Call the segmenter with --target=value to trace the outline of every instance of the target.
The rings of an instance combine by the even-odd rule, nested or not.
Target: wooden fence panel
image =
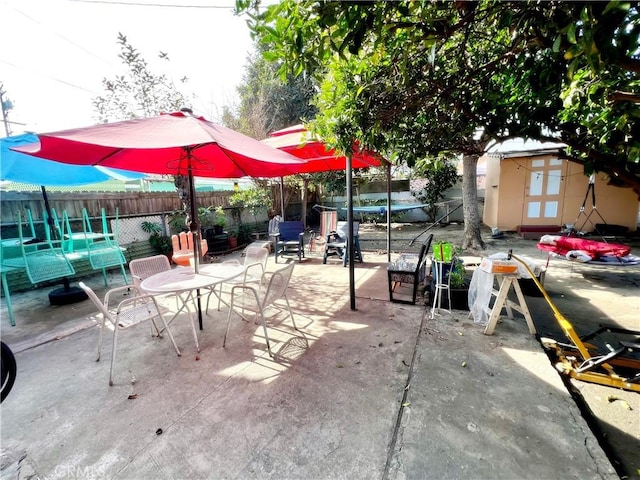
[[[176,192],[83,192],[79,193],[57,192],[52,192],[47,194],[50,206],[59,213],[66,210],[70,218],[81,218],[82,208],[87,208],[90,217],[100,217],[101,209],[105,208],[107,216],[114,216],[117,208],[120,216],[154,213],[172,212],[184,208]],[[0,220],[2,224],[15,224],[18,212],[30,207],[34,221],[42,221],[45,207],[42,194],[38,192],[19,192],[9,191],[0,193]],[[196,192],[197,206],[229,206],[228,199],[234,192]]]

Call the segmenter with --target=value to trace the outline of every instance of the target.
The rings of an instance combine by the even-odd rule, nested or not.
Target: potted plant
[[[238,233],[235,229],[231,229],[233,230],[229,231],[229,235],[228,240],[230,249],[234,249],[237,248],[238,244]]]
[[[447,279],[451,301],[451,306],[449,306],[449,296],[446,292],[442,294],[441,301],[441,308],[460,310],[469,310],[468,301],[468,293],[470,281],[467,277],[467,273],[464,267],[463,261],[459,258],[454,256],[449,264],[443,264],[443,273],[443,277]],[[430,287],[430,304],[432,304],[435,293],[435,285],[432,283]]]
[[[214,231],[216,235],[222,234],[227,223],[226,214],[224,211],[223,207],[220,205],[213,210],[213,221]]]
[[[170,237],[163,234],[162,226],[158,223],[154,222],[144,221],[141,226],[142,230],[150,235],[149,240],[150,244],[160,253],[165,255],[170,258],[172,253],[172,242]]]

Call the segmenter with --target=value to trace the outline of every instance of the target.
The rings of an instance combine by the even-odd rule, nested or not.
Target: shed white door
[[[564,180],[567,169],[566,161],[552,158],[542,159],[528,159],[528,173],[525,191],[522,225],[560,225],[563,208],[564,189],[566,184]]]

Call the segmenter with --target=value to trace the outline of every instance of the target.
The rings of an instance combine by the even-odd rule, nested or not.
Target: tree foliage
[[[638,2],[501,2],[492,0],[444,2],[337,2],[285,0],[260,12],[255,9],[251,26],[274,58],[282,59],[284,71],[298,74],[309,72],[319,76],[322,85],[318,103],[320,113],[314,127],[318,133],[344,151],[354,137],[368,148],[396,153],[411,164],[430,154],[451,151],[464,155],[464,201],[474,203],[476,161],[490,141],[516,137],[559,140],[568,145],[570,158],[585,165],[586,172],[596,170],[609,173],[618,182],[637,187],[639,174],[638,143]],[[465,204],[465,244],[480,247],[478,208]],[[249,0],[238,0],[237,8],[251,10],[253,5]]]
[[[225,107],[223,117],[225,124],[231,128],[257,139],[266,138],[269,133],[304,121],[313,119],[316,113],[316,109],[311,102],[314,97],[316,88],[312,78],[308,76],[294,76],[290,74],[282,77],[278,73],[281,67],[281,62],[268,62],[258,45],[256,50],[249,58],[241,84],[237,88],[240,100],[237,112],[233,112],[229,107]]]
[[[119,33],[117,41],[121,51],[118,55],[126,70],[126,74],[118,75],[111,79],[103,78],[102,83],[106,93],[93,99],[93,105],[97,115],[97,120],[102,123],[153,116],[165,112],[172,112],[191,106],[187,98],[166,75],[153,73],[139,51],[130,44],[125,34]],[[176,175],[173,180],[183,205],[184,212],[189,216],[191,201],[187,177],[182,175]],[[160,52],[159,57],[165,61],[169,61],[168,54]],[[181,82],[186,83],[186,77]]]
[[[153,73],[139,51],[130,44],[124,34],[119,32],[117,42],[121,50],[118,56],[125,68],[126,72],[113,78],[103,78],[102,83],[105,93],[93,99],[93,106],[97,113],[97,120],[102,123],[153,116],[165,112],[177,111],[184,107],[189,107],[190,103],[187,98],[166,75]],[[165,53],[160,53],[158,57],[168,62],[170,57]],[[186,78],[180,82],[186,84]]]
[[[417,177],[426,179],[426,183],[423,189],[415,193],[416,198],[428,205],[427,210],[432,222],[435,222],[437,218],[437,203],[444,198],[444,193],[456,184],[459,178],[456,166],[456,158],[441,156],[434,159],[425,159],[417,162],[413,172]]]

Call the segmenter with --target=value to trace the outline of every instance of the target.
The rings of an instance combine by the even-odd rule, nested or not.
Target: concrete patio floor
[[[210,310],[199,333],[201,352],[196,354],[187,316],[179,317],[171,326],[183,355],[177,358],[168,338],[151,338],[148,324],[137,325],[120,333],[114,387],[108,385],[110,343],[104,348],[101,362],[95,362],[99,317],[89,301],[62,307],[49,307],[46,289],[13,296],[17,327],[10,327],[4,311],[0,333],[16,354],[19,372],[14,389],[2,404],[0,437],[5,465],[2,478],[101,478],[134,479],[276,478],[332,479],[379,478],[613,479],[619,478],[538,342],[528,332],[524,320],[502,320],[493,336],[483,336],[483,327],[467,319],[467,312],[441,313],[432,320],[424,305],[401,305],[387,301],[386,255],[366,254],[364,264],[356,264],[356,312],[349,309],[348,270],[335,261],[325,266],[317,255],[295,265],[289,296],[299,330],[279,311],[268,322],[274,358],[268,356],[260,326],[234,317],[225,349],[222,344],[227,311]],[[105,290],[100,275],[85,280],[101,295]],[[111,275],[109,288],[122,284],[121,275]],[[175,301],[162,302],[168,308],[175,308]],[[268,270],[276,268],[271,255]]]

